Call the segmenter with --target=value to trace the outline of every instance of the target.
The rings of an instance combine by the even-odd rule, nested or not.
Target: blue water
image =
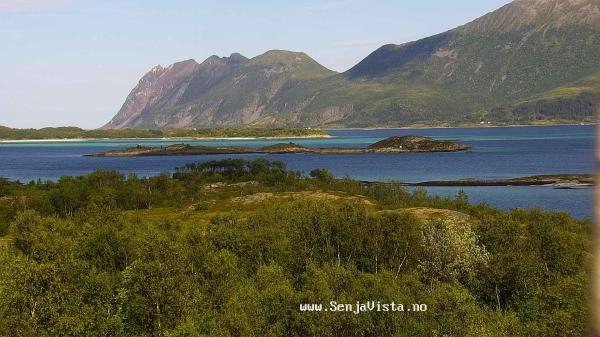
[[[23,181],[34,179],[56,179],[63,175],[82,175],[97,169],[107,169],[147,176],[170,171],[189,162],[211,160],[223,158],[266,158],[284,161],[290,169],[298,170],[306,173],[315,168],[322,167],[330,170],[338,176],[347,176],[364,180],[392,180],[408,182],[470,178],[494,179],[544,174],[569,173],[594,173],[594,150],[595,126],[551,126],[546,127],[466,128],[447,129],[341,130],[329,130],[330,134],[336,138],[322,139],[298,139],[284,140],[310,146],[362,147],[393,135],[422,135],[440,139],[452,139],[471,145],[473,151],[461,153],[358,154],[334,155],[302,154],[259,155],[226,155],[113,158],[83,157],[87,154],[141,144],[150,145],[165,145],[182,142],[159,140],[111,140],[76,142],[36,142],[0,143],[0,176]],[[537,207],[568,212],[579,218],[589,218],[592,214],[592,189],[559,190],[548,187],[470,187],[465,189],[473,202],[485,202],[504,209]],[[214,140],[210,141],[185,141],[189,143],[215,146],[222,145],[261,146],[282,142],[282,140]],[[458,188],[436,187],[427,190],[440,195],[456,195]]]

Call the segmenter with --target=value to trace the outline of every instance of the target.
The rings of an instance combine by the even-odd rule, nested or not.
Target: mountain
[[[272,50],[251,59],[238,54],[233,54],[229,57],[211,56],[199,65],[193,60],[175,64],[167,68],[156,67],[143,77],[128,97],[120,111],[104,128],[136,127],[141,128],[167,128],[199,127],[213,125],[234,125],[255,123],[263,119],[266,124],[274,123],[276,119],[262,113],[266,111],[273,111],[272,106],[282,102],[278,96],[287,91],[291,91],[304,81],[323,79],[336,73],[319,64],[304,53],[276,50]]]
[[[496,114],[493,119],[507,118],[498,111],[506,111],[544,93],[580,80],[600,71],[600,0],[522,0],[513,2],[466,25],[438,35],[403,45],[387,45],[377,50],[346,73],[350,78],[368,80],[395,85],[420,84],[446,98],[442,100],[443,105],[432,104],[431,100],[412,99],[412,104],[436,111],[436,116],[448,120],[456,113],[462,118],[478,114],[488,116]],[[587,100],[589,95],[582,95],[566,97],[574,104],[574,111],[544,117],[569,119],[569,113],[583,112],[588,118],[593,116],[597,108],[594,104],[585,111],[578,110],[580,100]],[[411,109],[400,108],[398,112],[412,113]],[[512,117],[526,119],[534,115]]]
[[[172,107],[177,104],[190,84],[193,77],[196,72],[201,66],[193,60],[189,60],[177,63],[165,68],[158,65],[153,68],[140,80],[138,84],[126,99],[126,100],[118,114],[104,127],[106,128],[121,128],[130,126],[135,124],[136,120],[145,112],[167,109]]]
[[[468,24],[437,35],[401,45],[384,45],[345,73],[331,72],[303,53],[271,51],[250,60],[236,53],[228,58],[211,57],[199,65],[193,61],[186,61],[166,68],[156,67],[141,80],[107,128],[130,127],[160,128],[250,124],[258,125],[329,126],[398,126],[419,124],[474,123],[481,121],[524,123],[552,120],[575,121],[593,120],[600,107],[600,0],[517,0]]]

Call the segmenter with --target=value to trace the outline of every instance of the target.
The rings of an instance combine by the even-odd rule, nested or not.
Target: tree
[[[330,184],[335,178],[335,176],[329,171],[325,169],[317,168],[319,169],[315,169],[310,172],[310,176],[316,179],[320,182],[324,184]]]
[[[474,276],[478,268],[488,262],[488,254],[485,248],[478,244],[478,239],[476,235],[469,224],[450,221],[438,220],[428,221],[423,227],[421,243],[424,255],[418,266],[427,282],[433,285],[435,281],[454,282],[467,282]]]

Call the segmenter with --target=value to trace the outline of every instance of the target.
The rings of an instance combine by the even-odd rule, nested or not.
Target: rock
[[[470,147],[466,145],[457,143],[449,140],[435,140],[429,137],[417,136],[405,136],[399,137],[391,137],[378,142],[367,147],[367,149],[373,152],[449,152],[464,151],[470,149]]]

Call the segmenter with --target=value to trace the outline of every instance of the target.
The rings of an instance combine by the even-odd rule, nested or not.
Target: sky
[[[157,64],[165,65],[192,58],[200,62],[212,55],[225,56],[238,52],[248,57],[253,57],[272,49],[303,51],[328,68],[338,71],[346,71],[380,46],[390,43],[398,44],[437,34],[468,22],[506,4],[510,0],[418,0],[311,0],[307,1],[257,0],[194,1],[187,0],[0,0],[0,125],[22,128],[36,128],[50,126],[77,126],[88,129],[100,127],[112,118],[120,108],[128,94],[146,72]]]

